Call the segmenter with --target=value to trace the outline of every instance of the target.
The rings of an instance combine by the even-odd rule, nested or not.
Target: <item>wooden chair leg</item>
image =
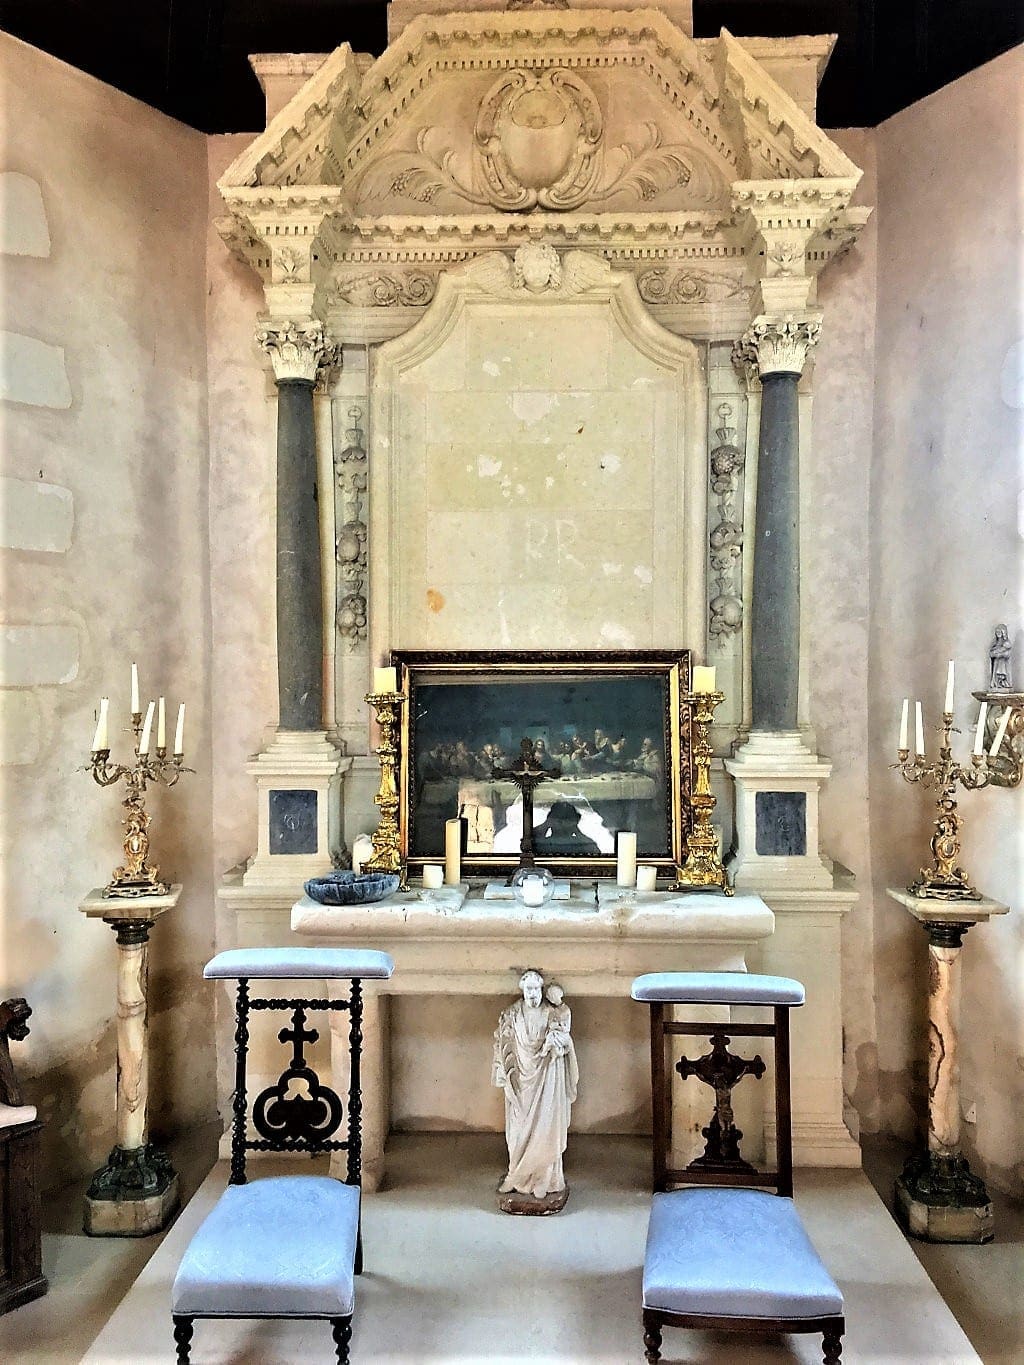
[[[662,1330],[660,1323],[644,1313],[644,1336],[645,1358],[649,1365],[657,1365],[661,1358]]]
[[[363,1273],[363,1251],[361,1225],[361,1220],[357,1232],[357,1240],[354,1263],[354,1274],[359,1275]]]
[[[838,1365],[841,1359],[843,1330],[839,1328],[829,1328],[824,1332],[823,1341],[823,1365]]]
[[[349,1348],[351,1337],[351,1318],[331,1318],[332,1335],[335,1345],[337,1360],[337,1365],[349,1365]]]
[[[174,1327],[174,1337],[177,1353],[177,1365],[189,1365],[190,1359],[190,1347],[194,1329],[194,1320],[190,1317],[178,1315],[172,1315]]]

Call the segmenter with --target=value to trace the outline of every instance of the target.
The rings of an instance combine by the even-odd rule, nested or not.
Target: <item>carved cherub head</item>
[[[536,294],[548,288],[559,289],[562,278],[562,267],[558,253],[550,244],[530,242],[523,245],[514,253],[514,288],[524,288]]]

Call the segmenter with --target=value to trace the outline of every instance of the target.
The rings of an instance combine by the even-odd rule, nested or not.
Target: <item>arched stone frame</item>
[[[399,505],[403,478],[398,399],[402,377],[441,350],[471,309],[499,304],[545,309],[595,310],[604,315],[642,358],[672,375],[672,417],[678,485],[678,541],[682,549],[673,562],[676,626],[671,635],[701,652],[705,636],[707,500],[706,384],[699,347],[661,327],[642,302],[632,273],[615,270],[599,257],[575,250],[559,256],[551,247],[533,243],[516,254],[516,267],[505,253],[492,252],[441,276],[433,303],[411,330],[379,347],[371,356],[370,491],[370,655],[378,661],[392,645],[417,646],[424,642],[403,637],[394,572],[406,553]],[[532,254],[539,267],[543,258],[551,264],[552,278],[543,281],[543,267],[531,285],[523,279],[522,263]],[[594,637],[578,647],[614,647],[615,642]],[[527,640],[494,640],[495,647],[528,647]],[[666,630],[657,628],[657,641],[665,644]]]

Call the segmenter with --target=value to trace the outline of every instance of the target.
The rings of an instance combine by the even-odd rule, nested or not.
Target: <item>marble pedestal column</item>
[[[148,938],[153,923],[176,904],[183,888],[176,884],[167,895],[118,899],[104,897],[101,890],[92,891],[79,908],[88,916],[101,918],[115,931],[118,951],[116,1143],[105,1165],[95,1173],[85,1196],[84,1231],[92,1236],[144,1236],[165,1226],[178,1205],[178,1178],[166,1154],[148,1142]]]
[[[896,1212],[907,1233],[926,1241],[957,1243],[985,1243],[994,1237],[994,1209],[983,1181],[972,1173],[961,1148],[960,1079],[959,1052],[960,965],[963,937],[971,926],[1009,908],[992,901],[949,901],[917,897],[901,889],[889,888],[887,894],[908,909],[928,932],[928,1031],[929,1037],[927,1150],[911,1156],[896,1183]]]

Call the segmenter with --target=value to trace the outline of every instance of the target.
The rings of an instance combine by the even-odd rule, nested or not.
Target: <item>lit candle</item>
[[[924,756],[925,752],[922,703],[916,700],[915,705],[916,737],[916,754],[919,756]]]
[[[992,757],[996,756],[1003,742],[1012,713],[1012,708],[1008,706],[1004,708],[996,733],[989,751],[989,756]]]
[[[629,888],[635,887],[637,883],[637,833],[623,831],[617,835],[617,886]]]
[[[183,754],[183,736],[185,709],[185,704],[183,701],[179,706],[175,731],[174,745],[173,754],[179,756]]]
[[[974,743],[973,751],[974,755],[981,756],[984,751],[984,734],[988,707],[988,703],[983,701],[980,708]]]
[[[445,826],[445,884],[452,886],[459,886],[461,878],[462,821],[458,818],[447,820]]]
[[[158,701],[157,724],[157,746],[158,750],[162,750],[166,749],[166,722],[165,697],[160,697]]]
[[[425,889],[438,889],[442,887],[444,883],[444,870],[440,864],[428,864],[423,867],[422,878],[422,884]]]
[[[101,698],[97,723],[92,744],[92,751],[104,750],[109,748],[108,731],[108,710],[109,702],[108,698]]]
[[[373,693],[378,694],[397,694],[397,670],[393,667],[375,667],[373,674]]]
[[[521,884],[521,891],[524,904],[530,907],[540,907],[544,902],[544,883],[542,878],[535,876],[524,878]]]
[[[944,712],[952,714],[953,708],[954,680],[954,661],[949,659],[948,664],[945,696],[944,703]]]
[[[899,750],[907,750],[909,746],[909,698],[903,698],[902,707],[899,736]]]
[[[637,877],[636,882],[638,890],[644,892],[652,892],[656,890],[657,876],[657,867],[653,865],[640,865],[637,869]]]
[[[697,693],[713,693],[716,689],[716,666],[694,666],[692,672],[692,692]]]
[[[133,714],[139,714],[141,710],[139,695],[139,684],[137,664],[134,661],[131,665],[131,710]]]
[[[150,737],[155,708],[155,703],[151,700],[148,705],[143,724],[139,748],[140,755],[148,755],[150,746]]]

